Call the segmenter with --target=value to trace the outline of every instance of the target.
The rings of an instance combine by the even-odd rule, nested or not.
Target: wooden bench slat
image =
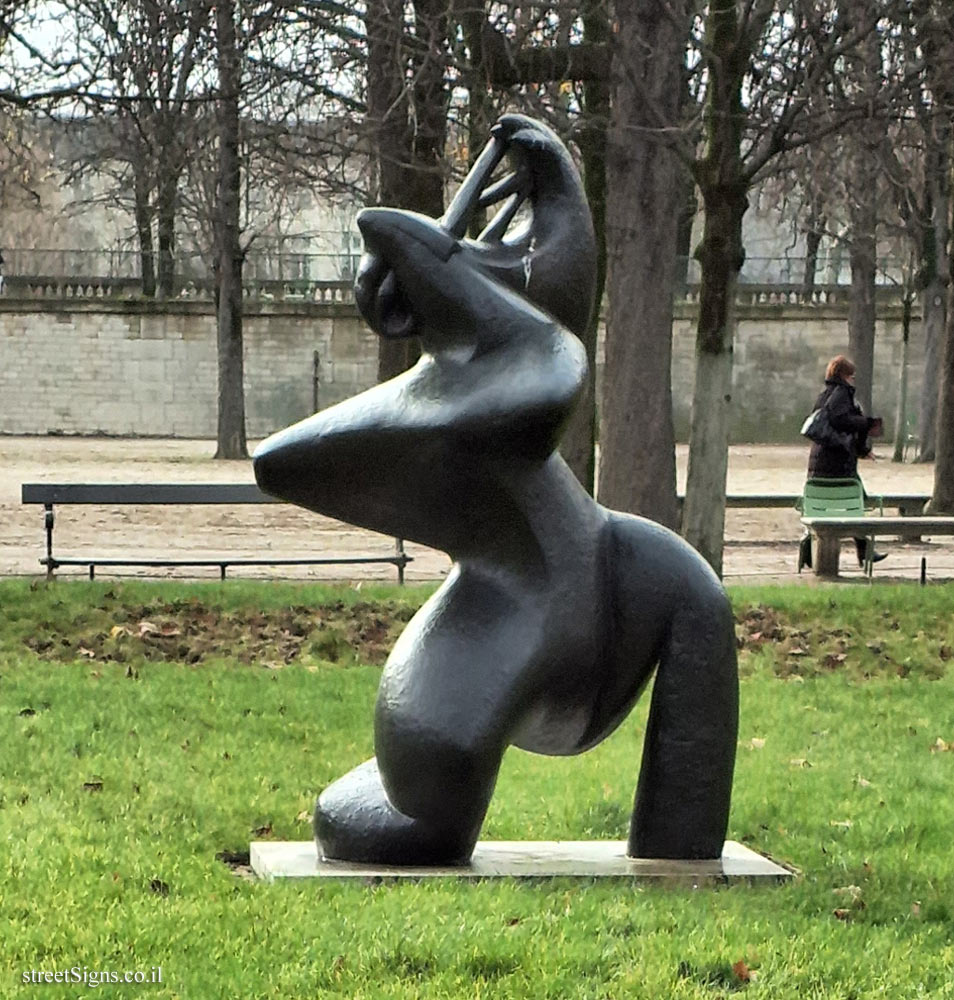
[[[255,483],[194,484],[190,483],[80,484],[28,483],[21,486],[21,502],[25,504],[147,504],[242,504],[281,503],[282,501],[261,491]]]

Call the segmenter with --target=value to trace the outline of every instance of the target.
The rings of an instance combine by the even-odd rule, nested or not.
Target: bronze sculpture
[[[737,731],[737,674],[733,622],[722,585],[701,557],[673,533],[653,522],[601,508],[582,488],[554,449],[587,371],[580,334],[593,310],[594,238],[580,179],[566,148],[546,126],[519,115],[505,115],[441,221],[393,209],[366,209],[357,217],[367,250],[355,287],[360,310],[380,336],[420,336],[423,354],[414,369],[269,437],[254,454],[255,475],[263,490],[326,515],[445,550],[455,562],[449,577],[409,624],[393,649],[382,676],[375,713],[375,757],[333,783],[319,798],[313,822],[320,852],[327,858],[397,864],[464,863],[474,848],[504,752],[510,744],[545,754],[577,754],[599,743],[625,718],[658,664],[628,846],[633,857],[718,858],[726,832]],[[475,207],[503,203],[477,241],[463,237]],[[516,169],[494,185],[488,178],[506,154]],[[519,228],[524,203],[532,217]]]

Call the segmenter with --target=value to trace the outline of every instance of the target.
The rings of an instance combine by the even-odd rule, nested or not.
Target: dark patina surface
[[[254,454],[255,473],[262,490],[317,512],[444,550],[454,559],[452,573],[401,634],[385,666],[375,710],[375,755],[322,792],[315,811],[315,836],[325,858],[397,864],[465,863],[473,849],[508,745],[546,754],[577,754],[599,743],[621,723],[656,669],[649,721],[629,837],[631,856],[710,859],[720,856],[727,824],[736,741],[738,691],[733,623],[725,593],[705,561],[676,535],[653,522],[602,508],[583,490],[555,449],[586,374],[586,356],[579,338],[593,310],[595,241],[580,179],[566,148],[548,128],[521,115],[503,116],[484,151],[441,221],[389,208],[364,210],[357,218],[367,250],[356,284],[357,302],[368,322],[382,337],[420,337],[422,357],[412,370],[271,436]],[[476,208],[497,204],[499,211],[477,240],[463,235]],[[514,172],[492,185],[489,176],[506,155]]]

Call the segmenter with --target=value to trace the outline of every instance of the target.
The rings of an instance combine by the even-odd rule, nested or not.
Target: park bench
[[[813,568],[816,575],[825,576],[837,576],[841,538],[865,538],[870,543],[866,547],[867,556],[864,569],[869,578],[872,574],[873,541],[876,537],[891,536],[913,541],[925,536],[944,535],[954,535],[954,516],[924,516],[898,517],[892,516],[868,517],[855,515],[840,517],[802,517],[801,521],[813,536]]]
[[[21,500],[23,504],[42,504],[45,509],[46,555],[38,561],[46,567],[47,578],[52,579],[59,566],[77,565],[88,566],[89,579],[94,579],[96,566],[189,567],[218,567],[223,580],[228,566],[335,565],[390,563],[396,567],[399,583],[403,584],[405,565],[413,559],[404,552],[403,538],[394,539],[394,554],[335,557],[328,556],[245,558],[225,556],[210,558],[150,558],[139,556],[116,558],[93,556],[61,556],[54,553],[53,538],[56,506],[77,504],[96,505],[225,505],[279,503],[283,502],[263,492],[255,485],[242,483],[220,484],[82,484],[22,483]]]
[[[726,499],[726,507],[731,508],[764,509],[796,509],[802,498],[801,493],[774,493],[752,494],[727,494]],[[884,508],[896,509],[901,516],[915,516],[921,514],[929,498],[929,494],[917,493],[886,493],[877,498]],[[680,510],[685,498],[679,494],[677,500]]]
[[[802,523],[810,533],[812,541],[812,565],[817,576],[837,576],[841,541],[845,537],[866,539],[864,570],[867,577],[873,576],[874,537],[889,535],[908,540],[920,539],[925,534],[954,534],[954,517],[929,517],[919,513],[907,516],[885,517],[882,512],[886,501],[898,498],[866,496],[859,479],[808,479],[798,503]],[[878,509],[880,516],[874,517],[866,516],[865,509]]]

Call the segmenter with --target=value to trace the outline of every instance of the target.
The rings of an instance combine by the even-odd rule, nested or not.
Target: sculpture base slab
[[[628,858],[625,841],[483,841],[478,843],[469,864],[459,866],[392,866],[319,859],[315,842],[283,842],[257,841],[250,844],[250,864],[258,876],[269,881],[279,878],[353,878],[370,880],[445,877],[468,879],[507,877],[525,878],[574,877],[598,878],[609,877],[649,881],[669,881],[694,885],[705,883],[725,884],[736,881],[785,881],[793,877],[794,871],[736,842],[726,841],[721,859],[697,861]]]

